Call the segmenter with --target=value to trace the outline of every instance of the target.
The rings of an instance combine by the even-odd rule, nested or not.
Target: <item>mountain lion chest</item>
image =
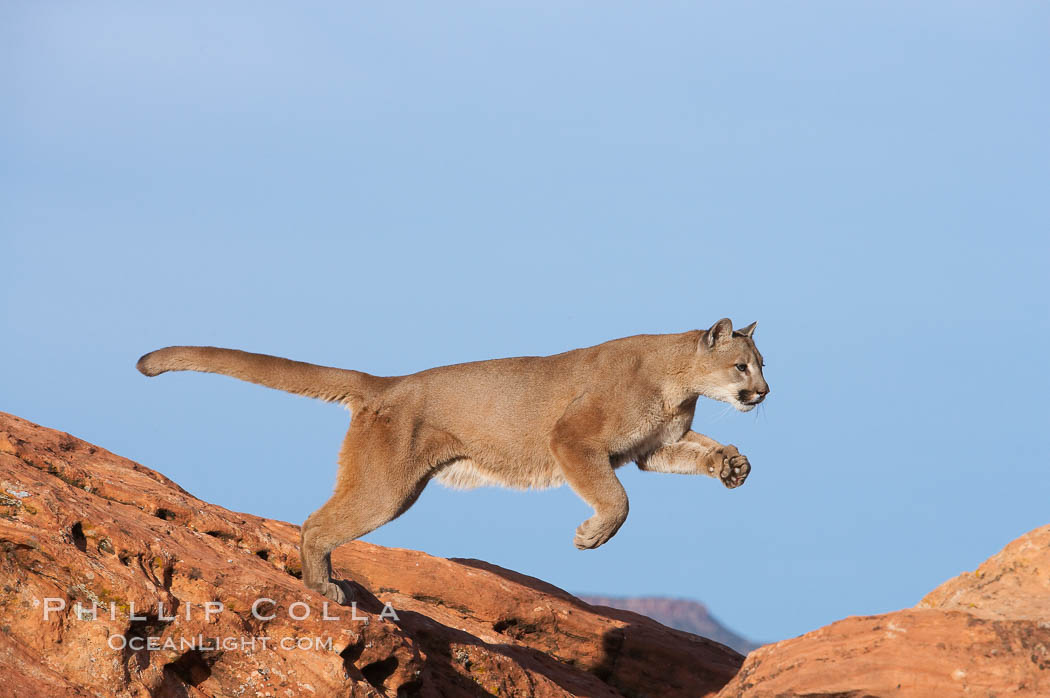
[[[621,449],[609,456],[614,468],[648,455],[660,447],[677,442],[689,431],[693,420],[696,402],[695,398],[673,408],[660,412],[652,419],[640,425],[638,429],[626,439]]]

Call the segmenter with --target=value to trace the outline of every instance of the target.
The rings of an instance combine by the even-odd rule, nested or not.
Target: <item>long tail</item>
[[[222,374],[275,389],[332,402],[340,402],[348,405],[353,409],[362,402],[379,391],[392,379],[379,377],[356,371],[316,365],[273,356],[215,347],[173,346],[151,352],[141,357],[136,364],[137,369],[146,376],[155,376],[168,371],[188,370]]]

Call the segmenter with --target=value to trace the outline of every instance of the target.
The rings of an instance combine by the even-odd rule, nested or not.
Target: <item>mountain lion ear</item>
[[[736,331],[746,337],[751,338],[754,332],[758,322],[754,322],[749,325]]]
[[[713,347],[717,344],[729,339],[732,335],[732,322],[727,318],[723,318],[714,324],[707,332],[705,339],[708,347]]]

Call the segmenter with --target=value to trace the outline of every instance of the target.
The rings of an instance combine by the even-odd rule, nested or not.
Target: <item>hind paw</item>
[[[317,591],[333,602],[340,605],[350,605],[354,598],[354,594],[348,583],[332,580],[321,584]]]

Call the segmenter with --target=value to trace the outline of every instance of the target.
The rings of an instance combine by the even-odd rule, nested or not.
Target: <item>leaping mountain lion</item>
[[[341,451],[333,496],[305,521],[300,535],[304,585],[341,604],[351,601],[352,587],[332,578],[331,553],[336,547],[364,535],[404,513],[415,502],[431,477],[459,489],[494,484],[523,489],[552,487],[567,483],[595,512],[576,529],[574,543],[578,549],[596,548],[611,539],[628,515],[628,498],[614,470],[631,461],[644,471],[706,475],[719,478],[729,489],[742,485],[751,470],[748,459],[735,448],[690,430],[699,395],[725,402],[746,413],[764,400],[770,390],[762,372],[763,360],[752,339],[756,322],[734,332],[730,319],[721,319],[709,329],[662,335],[637,335],[550,356],[496,359],[439,367],[404,376],[386,377],[224,348],[179,346],[160,349],[140,357],[136,367],[146,376],[184,370],[218,373],[276,389],[346,405],[353,414]]]

